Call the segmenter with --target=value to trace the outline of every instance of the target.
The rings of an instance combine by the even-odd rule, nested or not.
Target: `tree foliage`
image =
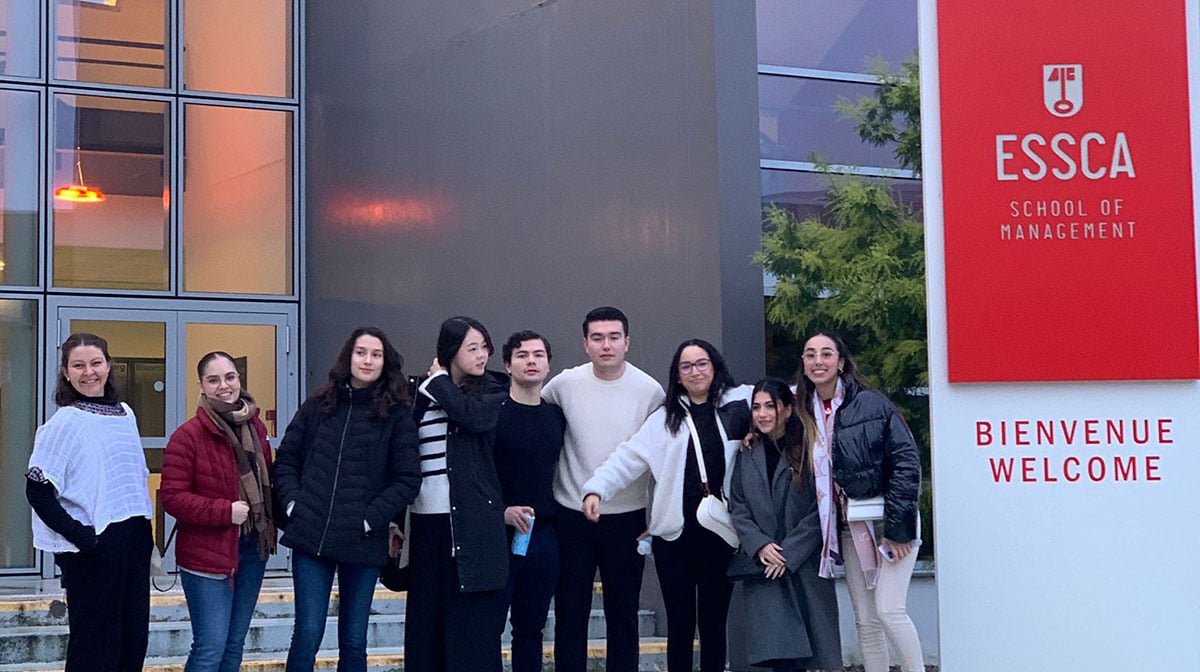
[[[758,260],[777,280],[775,295],[767,303],[767,320],[798,340],[822,328],[835,330],[847,339],[864,374],[904,406],[913,406],[898,398],[927,385],[927,364],[923,227],[919,212],[899,201],[882,182],[859,177],[829,174],[830,186],[827,194],[828,222],[814,217],[799,222],[783,208],[769,206],[764,214],[767,226]],[[841,116],[854,121],[862,141],[877,146],[892,145],[902,167],[920,170],[920,145],[918,67],[915,58],[902,65],[901,74],[890,74],[882,64],[875,67],[881,83],[873,95],[837,104]]]

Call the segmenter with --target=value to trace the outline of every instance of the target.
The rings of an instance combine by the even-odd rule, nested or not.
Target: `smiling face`
[[[815,335],[806,342],[802,353],[804,374],[814,385],[819,390],[836,384],[836,380],[841,371],[843,364],[836,345],[832,339],[823,335]]]
[[[78,394],[88,397],[100,397],[104,395],[104,389],[108,378],[110,366],[102,350],[98,347],[91,345],[81,345],[72,349],[68,354],[66,367],[62,369],[62,373]]]
[[[472,327],[468,331],[462,343],[451,362],[449,368],[452,379],[455,383],[459,383],[468,376],[480,376],[484,374],[490,353],[486,339],[480,331]]]
[[[768,392],[760,391],[754,395],[751,407],[752,417],[756,429],[761,433],[773,439],[777,439],[783,435],[786,421],[791,416],[792,408],[774,399]]]
[[[510,362],[506,365],[506,369],[512,377],[514,383],[524,386],[540,385],[545,382],[550,370],[550,361],[544,342],[540,339],[529,339],[521,342],[511,354]]]
[[[350,368],[351,376],[351,386],[357,388],[365,388],[380,378],[384,365],[384,350],[382,342],[379,338],[364,333],[356,339],[351,354]]]
[[[683,349],[680,355],[677,370],[678,380],[687,392],[690,399],[695,402],[702,402],[706,400],[714,378],[713,364],[707,351],[702,347],[695,345],[689,345]]]
[[[215,356],[206,364],[200,381],[201,391],[206,398],[232,404],[238,400],[241,390],[240,377],[232,361],[224,357]]]

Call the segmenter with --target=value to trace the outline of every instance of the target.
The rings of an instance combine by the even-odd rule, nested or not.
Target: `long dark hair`
[[[856,364],[845,342],[834,332],[822,330],[812,334],[805,340],[805,344],[814,337],[823,336],[830,339],[834,344],[842,364],[839,376],[844,385],[850,384],[857,389],[872,389],[868,382],[860,375]],[[812,416],[811,400],[816,387],[804,374],[803,356],[796,377],[796,383],[797,395],[801,397],[801,402],[799,406],[807,415]]]
[[[336,410],[338,389],[350,384],[352,376],[350,365],[356,340],[363,335],[378,338],[383,345],[384,361],[380,377],[372,387],[373,391],[369,416],[380,421],[386,419],[395,407],[411,408],[411,398],[408,392],[406,378],[403,373],[403,358],[393,346],[384,331],[372,326],[361,326],[352,331],[344,343],[328,374],[328,382],[312,394],[311,398],[319,400],[319,411],[328,416]]]
[[[101,337],[90,333],[80,332],[70,335],[61,346],[61,355],[59,375],[57,380],[54,398],[55,404],[60,407],[67,406],[81,399],[89,399],[77,391],[67,377],[66,371],[71,353],[75,348],[83,346],[93,346],[99,348],[110,367],[110,371],[105,383],[101,401],[108,403],[117,403],[118,397],[111,373],[111,359],[107,341]]]
[[[683,350],[691,345],[704,349],[712,365],[713,379],[708,391],[707,401],[714,404],[725,392],[736,384],[722,355],[712,344],[702,339],[690,339],[680,344],[674,354],[668,375],[668,383],[664,404],[666,411],[666,425],[672,434],[677,434],[687,412],[681,397],[687,393],[679,379],[680,375],[678,369]]]
[[[777,413],[781,413],[784,407],[789,408],[792,412],[785,422],[783,434],[777,442],[754,427],[753,431],[761,439],[765,449],[769,449],[772,444],[785,456],[795,476],[791,481],[798,491],[803,492],[807,484],[813,479],[812,456],[812,447],[817,435],[817,429],[814,421],[810,414],[802,413],[796,406],[795,396],[785,381],[775,378],[764,378],[754,385],[751,401],[760,393],[766,393],[775,404]]]
[[[456,316],[447,319],[441,324],[436,346],[436,353],[439,364],[449,372],[453,360],[457,354],[471,329],[479,331],[483,337],[489,355],[494,354],[494,347],[488,331],[478,320],[465,316]],[[467,375],[459,384],[460,390],[469,395],[474,395],[482,391],[484,376]]]

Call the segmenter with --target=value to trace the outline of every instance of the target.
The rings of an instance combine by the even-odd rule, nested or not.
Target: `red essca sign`
[[[939,0],[937,10],[940,79],[946,292],[950,382],[1200,379],[1185,8],[1185,0],[1161,0],[1149,5],[1125,0]]]

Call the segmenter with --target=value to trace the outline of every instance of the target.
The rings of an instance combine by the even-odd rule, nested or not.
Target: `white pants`
[[[864,672],[888,672],[890,663],[887,645],[889,639],[898,655],[902,672],[924,672],[923,656],[917,631],[906,611],[907,592],[917,557],[917,547],[913,548],[905,559],[894,562],[881,561],[876,588],[869,590],[853,540],[847,532],[841,535],[841,548],[845,561],[847,587],[854,612],[860,648],[864,659]],[[877,534],[877,539],[882,540],[882,536]]]

